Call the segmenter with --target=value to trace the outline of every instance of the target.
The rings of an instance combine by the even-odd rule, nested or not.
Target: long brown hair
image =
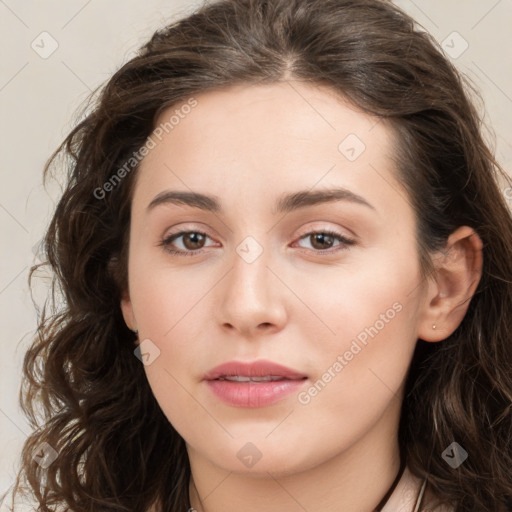
[[[207,90],[238,84],[270,83],[290,79],[329,86],[360,109],[390,124],[396,135],[395,155],[397,172],[416,214],[418,254],[424,279],[433,269],[428,252],[442,249],[449,234],[461,225],[471,225],[484,242],[483,274],[463,321],[452,335],[438,344],[418,340],[408,375],[399,432],[400,447],[414,476],[428,477],[432,492],[460,512],[512,510],[512,218],[499,183],[511,183],[484,141],[481,119],[468,82],[443,55],[435,40],[387,0],[224,0],[206,4],[188,17],[157,31],[133,59],[122,66],[91,101],[85,116],[48,161],[44,172],[46,180],[56,167],[67,169],[66,185],[44,239],[46,262],[54,273],[53,292],[39,318],[37,337],[25,355],[20,403],[35,430],[26,440],[14,492],[35,496],[42,512],[62,506],[74,511],[144,511],[157,502],[161,511],[184,512],[190,507],[188,492],[190,468],[183,438],[172,427],[153,396],[140,361],[134,355],[134,335],[125,324],[120,309],[121,292],[127,288],[127,249],[131,201],[139,151],[155,128],[155,119],[165,108],[182,103]],[[456,470],[444,461],[440,454],[455,440],[469,455]],[[49,444],[59,456],[47,467],[34,462],[32,454]]]

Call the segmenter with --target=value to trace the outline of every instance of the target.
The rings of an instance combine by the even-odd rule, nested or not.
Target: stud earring
[[[138,329],[131,329],[130,327],[130,329],[133,333],[138,334]]]
[[[432,328],[435,329],[436,329],[436,324],[433,324]]]

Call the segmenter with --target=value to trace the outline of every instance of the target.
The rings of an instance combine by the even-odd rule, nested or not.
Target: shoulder
[[[455,512],[455,508],[442,505],[432,506],[436,502],[436,498],[428,489],[424,480],[418,478],[412,474],[406,466],[402,477],[390,498],[382,510],[384,512]],[[416,508],[417,504],[420,507]]]

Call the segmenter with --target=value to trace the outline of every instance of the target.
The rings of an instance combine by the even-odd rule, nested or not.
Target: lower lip
[[[256,408],[272,404],[299,390],[305,383],[307,379],[302,379],[298,380],[290,380],[259,382],[240,382],[224,380],[212,380],[206,381],[211,391],[221,400],[230,405],[238,407]]]

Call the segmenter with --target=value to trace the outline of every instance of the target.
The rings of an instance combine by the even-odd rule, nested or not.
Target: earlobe
[[[483,244],[477,233],[471,228],[463,225],[451,234],[444,249],[434,259],[436,269],[433,275],[429,277],[429,284],[422,315],[418,330],[418,338],[431,342],[437,342],[447,338],[455,331],[462,321],[481,278],[483,262]]]

